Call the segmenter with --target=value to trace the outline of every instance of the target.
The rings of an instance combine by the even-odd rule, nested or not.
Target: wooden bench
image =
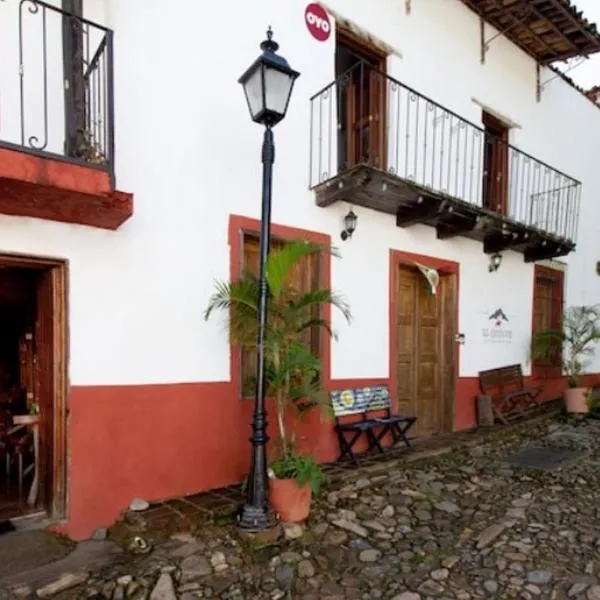
[[[410,417],[392,414],[391,407],[391,398],[387,384],[378,386],[355,388],[332,391],[330,396],[335,420],[335,429],[339,441],[341,453],[337,460],[341,462],[346,456],[356,465],[357,461],[353,448],[364,435],[368,442],[367,452],[376,448],[379,452],[384,453],[381,441],[387,433],[391,433],[394,444],[401,440],[410,448],[410,442],[407,433],[416,421],[416,417]],[[381,416],[373,416],[375,412],[384,414]]]
[[[507,420],[506,415],[536,406],[536,398],[541,391],[541,387],[526,386],[520,363],[507,366],[481,371],[479,373],[480,388],[483,395],[491,396],[492,402],[492,409],[496,418],[506,424]]]

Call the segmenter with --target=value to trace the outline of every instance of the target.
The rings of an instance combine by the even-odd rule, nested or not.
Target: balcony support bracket
[[[461,214],[454,212],[450,212],[445,215],[439,217],[435,224],[437,238],[442,240],[464,235],[469,232],[473,231],[477,225],[479,219],[475,214]]]
[[[483,239],[483,249],[485,254],[493,254],[501,252],[508,249],[518,250],[528,243],[530,238],[529,233],[524,231],[519,232],[511,231],[506,229],[502,229],[499,231],[494,231],[485,235]]]
[[[497,31],[497,32],[486,40],[485,33],[486,35],[485,26],[486,21],[484,16],[480,14],[480,34],[481,56],[480,55],[481,64],[485,64],[485,58],[492,42],[498,38],[507,34],[520,23],[516,20],[509,26]]]
[[[437,199],[428,196],[420,195],[414,204],[399,207],[396,214],[396,225],[402,228],[406,228],[416,224],[421,223],[434,217],[443,209],[442,203]]]
[[[568,255],[571,252],[575,250],[575,243],[564,241],[559,241],[537,240],[537,244],[532,244],[525,248],[524,253],[524,262],[529,263],[544,260],[548,260]]]

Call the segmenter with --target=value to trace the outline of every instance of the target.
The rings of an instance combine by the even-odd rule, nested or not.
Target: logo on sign
[[[498,308],[490,313],[487,313],[487,326],[482,328],[482,335],[484,343],[512,343],[512,332],[509,326],[510,321],[504,310],[502,308]]]
[[[325,41],[329,38],[331,31],[331,24],[328,16],[326,12],[319,4],[311,3],[305,8],[305,20],[308,30],[313,37],[319,41]]]
[[[488,318],[489,320],[494,322],[495,327],[499,327],[505,322],[510,321],[504,312],[501,308],[497,308]]]

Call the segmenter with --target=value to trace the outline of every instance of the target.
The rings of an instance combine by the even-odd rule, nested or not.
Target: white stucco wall
[[[158,383],[229,380],[229,348],[222,320],[203,321],[202,315],[215,279],[229,276],[228,220],[231,213],[259,218],[261,128],[251,123],[237,78],[258,53],[267,25],[272,25],[282,53],[300,73],[286,120],[277,126],[273,219],[277,223],[329,233],[344,257],[332,263],[333,286],[344,293],[352,306],[354,321],[350,327],[334,319],[341,338],[332,348],[332,378],[388,377],[389,248],[450,259],[460,263],[460,330],[467,338],[460,352],[460,375],[475,376],[478,370],[515,362],[527,363],[532,308],[533,268],[520,254],[506,252],[499,272],[490,274],[481,244],[464,239],[437,241],[434,230],[421,226],[399,230],[393,217],[358,208],[358,227],[351,242],[338,239],[347,205],[318,208],[308,186],[310,96],[334,79],[334,36],[322,44],[311,37],[304,24],[305,0],[214,3],[208,12],[201,2],[144,0],[86,0],[86,14],[101,15],[115,32],[116,146],[118,188],[135,194],[135,215],[116,232],[98,231],[87,227],[0,216],[0,250],[66,257],[70,260],[70,380],[75,385]],[[583,182],[579,248],[567,261],[567,302],[594,303],[600,296],[600,280],[595,274],[595,263],[600,257],[596,192],[600,185],[600,171],[595,164],[600,148],[600,111],[559,78],[545,85],[541,102],[535,102],[535,62],[502,37],[493,41],[484,66],[479,63],[479,19],[456,0],[417,0],[408,17],[401,2],[346,0],[329,0],[330,7],[399,51],[389,62],[391,75],[476,123],[481,123],[481,110],[472,97],[521,126],[512,131],[511,143]],[[509,317],[513,336],[511,344],[483,344],[481,331],[490,312],[501,306]],[[7,27],[5,6],[16,0],[0,4],[0,32]],[[600,356],[591,369],[600,372]],[[0,77],[5,77],[3,58]]]

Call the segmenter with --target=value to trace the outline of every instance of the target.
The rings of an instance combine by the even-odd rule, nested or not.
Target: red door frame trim
[[[243,254],[242,239],[242,233],[250,233],[258,235],[260,230],[260,221],[252,218],[239,215],[231,214],[229,218],[228,241],[230,248],[230,280],[234,281],[240,277]],[[271,236],[286,240],[304,240],[331,247],[331,235],[318,232],[275,224],[271,224]],[[331,338],[324,330],[321,335],[321,356],[323,383],[324,389],[331,389]],[[230,352],[230,378],[236,398],[242,399],[241,370],[241,350],[232,346]],[[331,257],[329,253],[324,253],[321,260],[321,284],[326,288],[331,288]],[[325,305],[323,316],[326,322],[331,323],[331,305]]]
[[[396,321],[397,307],[397,288],[396,284],[398,267],[402,264],[413,265],[417,262],[428,267],[436,269],[441,276],[451,274],[456,275],[456,324],[458,328],[459,318],[459,300],[460,276],[459,263],[450,260],[397,250],[390,249],[389,269],[389,358],[390,390],[394,398],[396,393],[398,378],[395,356],[395,350],[397,342],[397,325]],[[459,343],[454,343],[454,387],[452,401],[452,430],[454,430],[455,410],[457,400],[456,396],[460,371],[459,366]]]

